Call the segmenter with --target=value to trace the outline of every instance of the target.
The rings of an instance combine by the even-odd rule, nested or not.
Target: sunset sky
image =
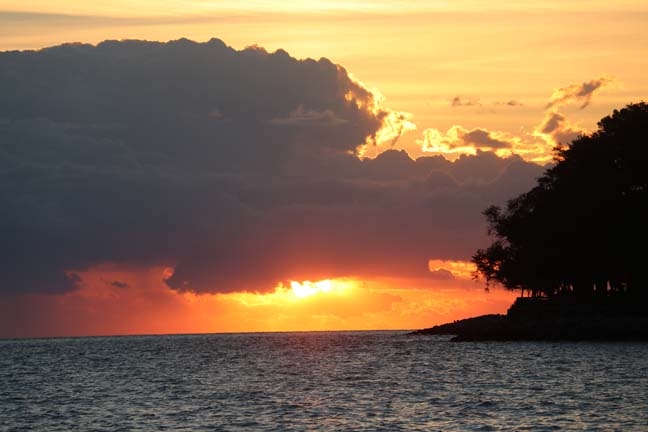
[[[595,129],[598,120],[629,103],[648,99],[648,4],[644,1],[387,1],[147,1],[0,0],[0,127],[0,270],[0,337],[66,336],[118,334],[418,328],[479,314],[505,312],[516,295],[494,287],[486,294],[483,283],[471,279],[470,255],[489,243],[481,211],[529,189],[551,159],[551,148]],[[20,53],[73,42],[87,44]]]

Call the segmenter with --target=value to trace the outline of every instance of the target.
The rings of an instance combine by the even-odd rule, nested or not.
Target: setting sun
[[[324,293],[331,291],[332,284],[330,280],[323,280],[318,282],[304,281],[305,282],[291,281],[290,286],[294,295],[299,298],[302,298],[314,295],[321,292]]]
[[[235,292],[221,295],[224,297],[235,300],[242,305],[249,307],[274,305],[283,307],[293,305],[300,303],[304,300],[311,300],[320,299],[325,300],[329,299],[333,296],[338,297],[342,296],[347,297],[352,296],[354,292],[354,288],[359,282],[348,279],[326,279],[314,282],[309,280],[284,282],[277,284],[273,291],[264,293],[254,292]]]

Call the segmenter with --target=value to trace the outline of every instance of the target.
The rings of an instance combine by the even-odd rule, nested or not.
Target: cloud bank
[[[441,132],[433,128],[426,129],[423,134],[423,140],[417,140],[423,151],[452,157],[454,155],[475,155],[479,152],[493,152],[498,153],[503,156],[511,154],[513,148],[519,140],[517,138],[505,133],[496,131],[491,131],[481,128],[477,128],[470,130],[456,124],[445,133]]]
[[[407,115],[384,108],[374,93],[349,77],[345,69],[326,60],[297,60],[280,50],[272,54],[256,47],[236,52],[215,38],[205,44],[182,40],[165,43],[134,41],[107,41],[96,46],[72,44],[31,52],[0,53],[0,199],[3,205],[0,221],[1,292],[14,294],[63,292],[75,289],[83,282],[78,273],[104,263],[130,268],[169,266],[166,282],[174,290],[200,292],[266,291],[287,280],[311,280],[351,275],[365,277],[430,277],[429,259],[467,259],[486,237],[480,210],[529,188],[542,169],[517,157],[502,158],[482,150],[451,162],[441,157],[410,158],[406,153],[389,150],[370,160],[359,157],[364,146],[386,139],[396,140],[400,131],[410,128]],[[508,147],[507,140],[481,130],[461,131],[463,140],[490,150]],[[128,289],[122,281],[110,283]]]
[[[474,155],[481,151],[493,152],[503,157],[515,154],[539,163],[546,163],[552,160],[554,148],[572,141],[588,131],[572,121],[561,111],[569,105],[578,104],[581,110],[587,107],[597,91],[611,82],[612,78],[602,77],[578,84],[573,84],[554,90],[547,105],[543,109],[543,119],[529,132],[521,131],[515,135],[501,131],[478,128],[470,129],[460,125],[454,125],[444,132],[434,128],[424,129],[422,138],[416,141],[424,153],[440,155],[454,159],[461,155]],[[482,106],[478,99],[466,99],[456,95],[451,101],[451,107]],[[525,106],[521,102],[511,99],[506,102],[494,102],[493,105],[515,108]]]

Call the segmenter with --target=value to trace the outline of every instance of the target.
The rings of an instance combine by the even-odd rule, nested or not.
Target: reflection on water
[[[0,430],[170,430],[496,430],[501,429],[648,430],[648,343],[451,343],[443,338],[406,336],[397,332],[332,332],[328,333],[298,333],[127,337],[0,341]]]

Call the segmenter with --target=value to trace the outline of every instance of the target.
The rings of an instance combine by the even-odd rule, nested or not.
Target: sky
[[[598,120],[629,103],[647,100],[648,5],[640,1],[583,2],[479,1],[428,2],[408,1],[237,2],[217,1],[0,1],[0,165],[1,233],[0,337],[25,337],[123,334],[419,328],[480,314],[504,313],[516,295],[472,279],[471,254],[489,244],[482,210],[530,189],[552,159],[552,147],[594,130]]]

